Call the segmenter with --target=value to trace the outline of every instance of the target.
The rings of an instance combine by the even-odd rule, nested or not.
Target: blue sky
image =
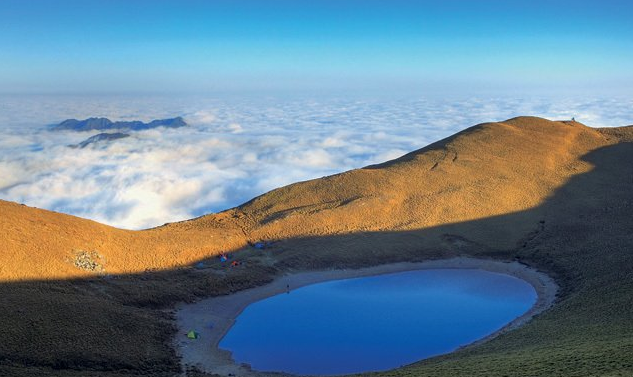
[[[398,92],[417,91],[440,92],[566,91],[631,94],[633,83],[633,3],[628,1],[455,1],[300,1],[221,1],[198,1],[124,0],[93,1],[1,0],[0,5],[0,93],[66,92],[85,93],[186,92],[310,91],[365,90]]]

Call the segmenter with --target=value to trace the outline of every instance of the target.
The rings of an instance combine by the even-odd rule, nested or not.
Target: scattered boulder
[[[72,262],[74,266],[82,270],[101,273],[105,271],[104,264],[104,257],[96,251],[74,250],[74,256]]]

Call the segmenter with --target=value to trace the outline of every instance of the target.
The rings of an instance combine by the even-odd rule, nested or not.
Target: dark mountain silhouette
[[[68,119],[51,128],[54,130],[62,130],[85,131],[95,130],[104,131],[109,130],[132,131],[138,131],[161,127],[171,128],[175,128],[187,126],[187,124],[182,117],[156,120],[146,123],[139,121],[112,121],[107,118],[89,118],[84,120]]]
[[[106,142],[124,138],[131,136],[125,133],[117,132],[115,133],[100,133],[90,137],[83,141],[77,144],[69,145],[69,147],[74,148],[78,148],[82,149],[92,144],[100,142]]]

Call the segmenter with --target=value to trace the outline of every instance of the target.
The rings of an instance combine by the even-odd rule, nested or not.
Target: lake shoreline
[[[545,274],[518,262],[505,262],[493,260],[458,257],[454,258],[414,263],[407,262],[375,266],[366,268],[300,272],[283,275],[266,285],[244,290],[230,295],[207,298],[191,304],[182,304],[177,307],[176,320],[178,330],[174,345],[184,367],[192,365],[205,372],[221,375],[262,375],[279,373],[253,371],[247,364],[236,364],[232,358],[231,352],[219,349],[218,344],[234,323],[239,314],[251,303],[279,294],[301,287],[326,281],[346,279],[425,269],[477,269],[510,275],[521,279],[533,286],[537,294],[537,301],[526,313],[515,319],[499,330],[472,343],[459,348],[470,347],[490,340],[501,334],[515,329],[528,322],[531,318],[552,306],[556,298],[558,287],[552,278]],[[184,334],[192,329],[200,334],[199,339],[189,341]]]

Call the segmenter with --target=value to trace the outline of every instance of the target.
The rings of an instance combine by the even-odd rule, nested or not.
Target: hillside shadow
[[[593,165],[593,170],[574,176],[541,204],[529,210],[465,222],[408,231],[358,232],[349,234],[279,240],[263,251],[250,247],[236,251],[233,258],[242,261],[241,266],[231,267],[214,258],[201,260],[185,268],[136,274],[99,276],[86,279],[0,283],[0,340],[0,372],[10,375],[78,375],[87,370],[94,375],[124,376],[140,374],[167,376],[179,372],[178,360],[170,345],[176,330],[171,320],[175,303],[190,302],[205,296],[226,294],[268,282],[280,273],[308,269],[357,268],[386,263],[446,258],[460,255],[518,261],[546,271],[554,277],[562,288],[560,300],[572,299],[577,292],[600,286],[606,289],[631,273],[633,242],[633,163],[633,143],[627,142],[601,148],[589,153],[582,158]],[[475,240],[482,234],[501,233],[517,224],[533,224],[532,230],[519,239],[514,247],[501,249]]]

